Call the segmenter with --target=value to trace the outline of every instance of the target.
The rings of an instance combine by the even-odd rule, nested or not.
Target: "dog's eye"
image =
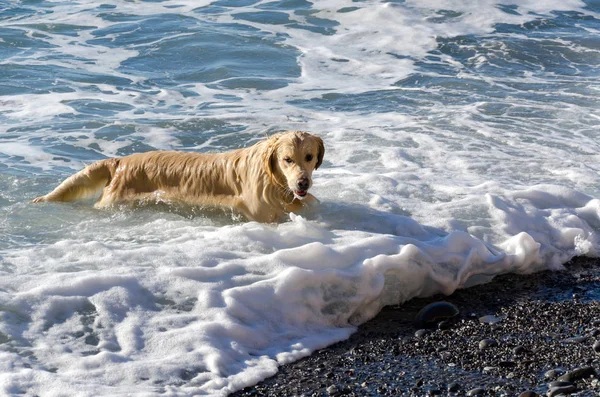
[[[312,154],[308,154],[306,157],[306,161],[308,162],[312,161],[313,157],[313,155]]]
[[[285,157],[284,160],[285,162],[290,164],[294,162],[293,161],[291,158],[287,157]]]

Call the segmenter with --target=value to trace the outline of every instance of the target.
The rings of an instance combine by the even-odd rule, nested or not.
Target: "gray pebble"
[[[586,336],[576,336],[578,337],[573,337],[565,339],[564,342],[567,343],[575,344],[587,342],[586,341],[590,338]]]
[[[424,337],[431,332],[429,329],[420,329],[415,332],[415,337],[419,338],[420,339]]]
[[[499,317],[492,315],[484,315],[486,316],[479,317],[478,320],[480,323],[485,324],[495,324],[503,320],[504,317],[501,316]]]
[[[485,389],[481,388],[477,388],[470,390],[467,392],[467,396],[471,397],[472,396],[480,396],[485,394]]]
[[[550,397],[557,396],[563,394],[568,394],[573,392],[577,390],[576,386],[572,385],[568,386],[558,387],[550,389],[547,395]]]
[[[559,387],[570,386],[574,384],[572,382],[562,381],[553,381],[548,384],[548,388],[554,388]]]
[[[553,379],[559,376],[564,373],[564,371],[557,369],[551,369],[553,370],[549,370],[544,373],[544,378],[547,379]]]
[[[498,346],[498,342],[495,339],[487,338],[482,340],[479,343],[479,349],[482,350],[492,347],[494,347]]]
[[[534,391],[525,391],[525,392],[520,393],[518,397],[537,397],[540,395]]]
[[[453,324],[453,322],[449,320],[444,320],[438,323],[438,329],[441,330],[447,330],[451,328]]]
[[[451,383],[447,386],[447,390],[450,392],[458,392],[456,391],[460,390],[460,385],[458,383],[454,382],[452,383]]]
[[[517,347],[513,348],[513,354],[516,355],[520,355],[525,354],[527,353],[527,349],[525,347],[521,346],[515,346]]]
[[[589,377],[597,374],[593,367],[589,366],[584,367],[580,367],[566,373],[558,378],[558,380],[572,382],[581,379]]]
[[[456,317],[459,313],[458,307],[448,302],[441,301],[439,302],[435,302],[428,305],[421,309],[416,316],[414,322],[417,327],[422,328],[434,328],[441,321],[450,319]]]
[[[596,353],[600,353],[600,341],[596,341],[593,345],[593,348]]]

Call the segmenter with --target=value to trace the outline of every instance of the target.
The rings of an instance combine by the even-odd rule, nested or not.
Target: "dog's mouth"
[[[308,193],[308,191],[306,190],[296,190],[295,189],[294,194],[298,199],[302,199],[305,198]]]

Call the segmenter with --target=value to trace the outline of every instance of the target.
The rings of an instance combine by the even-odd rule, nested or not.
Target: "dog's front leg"
[[[320,201],[316,197],[309,193],[301,200],[296,198],[289,204],[285,208],[286,212],[292,212],[298,214],[314,208],[319,205]]]

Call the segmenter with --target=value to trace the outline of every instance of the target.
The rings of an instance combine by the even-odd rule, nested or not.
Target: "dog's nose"
[[[302,190],[308,190],[309,186],[309,179],[305,177],[301,177],[297,182],[298,188]]]

